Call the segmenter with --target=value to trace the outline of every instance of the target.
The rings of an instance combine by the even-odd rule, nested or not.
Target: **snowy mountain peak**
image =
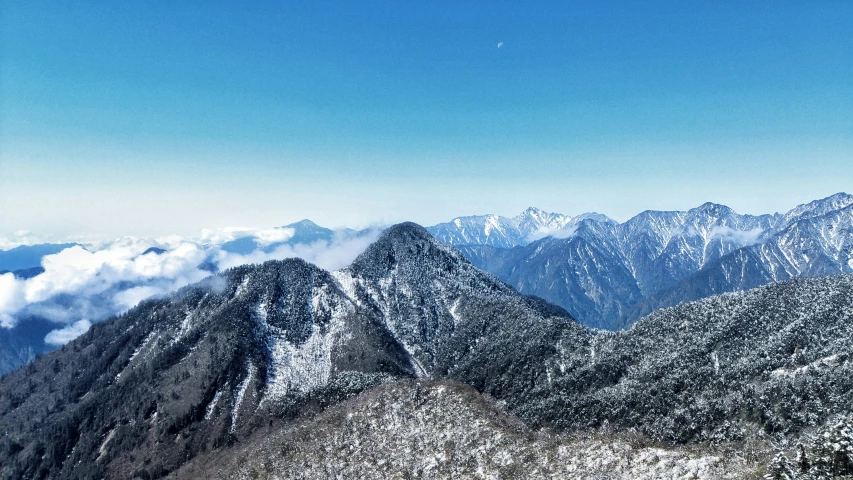
[[[580,222],[584,220],[589,220],[600,223],[618,223],[606,215],[595,212],[588,212],[576,216],[571,218],[571,223]]]
[[[412,261],[420,263],[439,262],[455,262],[469,264],[468,260],[454,249],[436,240],[426,229],[414,223],[407,222],[394,225],[384,232],[381,237],[356,258],[347,270],[354,272],[358,272],[360,276],[379,278],[394,270],[402,263]]]
[[[569,216],[555,213],[546,212],[534,207],[528,207],[525,211],[513,218],[517,225],[520,231],[525,237],[529,237],[543,231],[555,231],[564,228],[573,218]]]
[[[310,243],[319,240],[329,241],[334,235],[334,231],[318,225],[312,221],[307,219],[302,220],[288,225],[283,228],[288,228],[293,230],[294,234],[290,241],[292,243]]]
[[[538,216],[549,215],[549,213],[535,207],[531,207],[526,208],[520,215],[519,213],[518,217],[531,216]]]
[[[285,226],[285,228],[295,228],[316,229],[323,229],[319,225],[309,219],[304,219],[297,222],[295,222]]]
[[[734,210],[727,206],[710,202],[706,202],[698,207],[689,210],[687,215],[694,216],[709,216],[718,219],[727,217],[736,216],[737,214]]]

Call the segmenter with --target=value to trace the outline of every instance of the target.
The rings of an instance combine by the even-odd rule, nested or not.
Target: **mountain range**
[[[527,244],[533,240],[554,234],[563,234],[573,228],[583,220],[608,221],[608,217],[595,213],[587,213],[573,217],[566,215],[546,212],[531,206],[520,214],[511,218],[495,215],[465,216],[456,218],[448,222],[427,227],[428,231],[438,239],[452,245],[487,245],[499,248],[510,248]]]
[[[0,379],[0,473],[5,478],[155,478],[195,467],[195,476],[214,477],[211,465],[226,465],[240,444],[265,454],[253,459],[246,478],[277,468],[324,472],[297,452],[327,449],[317,460],[337,461],[332,447],[354,450],[370,433],[377,412],[397,412],[388,422],[448,422],[465,417],[471,423],[442,437],[442,468],[467,470],[472,448],[504,458],[514,452],[535,452],[534,432],[543,427],[559,433],[575,450],[553,447],[572,465],[583,450],[572,435],[587,435],[627,463],[619,435],[635,435],[638,441],[664,446],[661,456],[682,459],[684,467],[711,459],[700,452],[709,443],[752,454],[745,460],[754,467],[768,464],[776,445],[791,446],[840,415],[850,415],[853,390],[850,353],[853,342],[853,275],[797,279],[656,311],[625,332],[608,332],[584,327],[560,307],[521,294],[497,278],[476,268],[456,249],[434,239],[425,229],[411,223],[392,226],[345,269],[329,272],[298,259],[235,267],[164,297],[144,301],[125,314],[95,325],[75,340]],[[340,416],[318,437],[298,435],[290,446],[272,448],[267,432],[283,432],[358,394],[367,407],[349,412],[365,422],[341,423]],[[392,443],[378,430],[373,456],[402,464],[400,443],[439,442],[424,425]],[[467,384],[443,404],[433,380]],[[522,467],[495,458],[482,466],[509,475]],[[507,429],[523,432],[507,438],[513,448],[489,440]],[[360,437],[341,437],[351,428],[365,428]],[[554,468],[547,456],[530,462]],[[425,417],[424,404],[442,408]],[[403,379],[415,386],[387,387]],[[190,466],[194,457],[209,459]],[[250,467],[242,460],[234,468]]]
[[[829,275],[851,271],[851,224],[853,196],[841,193],[801,205],[784,214],[744,216],[725,206],[708,203],[687,211],[645,211],[622,224],[596,213],[568,216],[530,208],[512,218],[490,215],[462,217],[426,229],[438,239],[456,248],[479,268],[492,273],[522,293],[536,295],[564,308],[584,325],[613,330],[624,328],[657,309],[725,292],[738,291],[793,277]],[[333,264],[344,265],[378,235],[377,230],[327,229],[307,220],[263,231],[235,231],[213,243],[193,244],[207,256],[175,269],[175,262],[192,261],[174,257],[170,245],[152,242],[126,261],[149,256],[144,265],[163,263],[163,272],[176,271],[181,278],[199,278],[232,265],[298,255],[313,261],[323,260],[324,251],[339,246],[348,252],[325,256]],[[146,295],[165,292],[190,281],[165,277],[119,278],[109,286],[101,283],[115,275],[110,272],[92,278],[99,283],[78,293],[58,287],[58,294],[27,305],[5,321],[15,328],[0,328],[0,373],[7,372],[56,347],[44,342],[44,330],[53,322],[55,330],[78,320],[97,322],[125,309]],[[0,274],[10,273],[19,281],[32,279],[41,285],[55,284],[53,279],[42,281],[44,256],[83,246],[75,244],[44,244],[14,248],[0,253]],[[100,250],[88,246],[94,256]]]
[[[687,211],[645,211],[623,223],[618,223],[603,216],[575,217],[563,229],[538,240],[508,248],[497,247],[494,243],[475,241],[484,238],[468,228],[452,232],[442,230],[437,238],[455,245],[477,266],[496,275],[524,293],[536,295],[565,308],[584,324],[605,329],[624,328],[655,309],[726,292],[743,290],[775,281],[804,276],[810,277],[853,272],[853,196],[841,193],[799,206],[784,214],[762,215],[742,215],[723,205],[708,203]],[[492,216],[468,217],[467,225],[477,225]]]
[[[528,243],[530,237],[542,231],[559,231],[571,223],[573,217],[545,212],[532,207],[515,217],[509,218],[497,215],[465,216],[456,218],[449,222],[428,227],[428,231],[440,240],[452,245],[466,245],[470,244],[485,245],[501,248],[509,248]]]

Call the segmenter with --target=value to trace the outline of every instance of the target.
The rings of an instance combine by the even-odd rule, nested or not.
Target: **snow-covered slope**
[[[586,364],[564,373],[558,364],[553,367],[553,390],[563,394],[550,396],[540,407],[557,424],[570,429],[587,428],[594,417],[595,424],[641,431],[656,439],[712,441],[770,437],[782,442],[796,438],[802,431],[817,427],[840,414],[850,414],[853,396],[853,274],[812,279],[794,279],[743,292],[730,293],[658,311],[636,323],[630,330],[599,337]],[[566,359],[575,360],[577,353],[567,352]]]
[[[41,470],[52,472],[50,478],[130,478],[135,470],[169,471],[194,454],[240,437],[261,419],[285,416],[310,399],[343,398],[388,376],[415,376],[412,360],[377,317],[359,310],[330,274],[301,260],[291,259],[235,268],[183,289],[168,298],[146,301],[123,316],[95,325],[80,338],[2,379],[0,389],[0,422],[4,427],[4,452],[14,452],[14,457],[2,457],[0,472],[4,477],[37,478]]]
[[[482,216],[470,216],[458,217],[449,222],[436,225],[428,228],[431,234],[448,244],[455,245],[472,244],[489,245],[506,248],[525,243],[522,234],[513,220],[508,218],[495,215],[484,215]]]
[[[841,192],[826,198],[817,200],[796,207],[784,215],[784,225],[787,226],[793,222],[814,217],[823,215],[853,205],[853,195]]]

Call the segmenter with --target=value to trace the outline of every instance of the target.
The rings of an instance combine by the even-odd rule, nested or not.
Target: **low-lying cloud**
[[[44,340],[45,343],[56,346],[61,346],[76,338],[86,332],[91,326],[91,322],[85,319],[82,319],[63,328],[57,329],[52,331],[47,334]]]
[[[291,245],[287,244],[281,245],[269,252],[258,250],[246,255],[231,253],[220,250],[215,258],[217,266],[222,270],[245,264],[257,264],[269,260],[296,257],[303,259],[327,270],[336,270],[347,266],[372,243],[378,238],[381,232],[380,230],[373,230],[361,235],[352,237],[342,236],[334,238],[331,242],[323,241]]]
[[[537,238],[543,238],[547,236],[560,239],[564,239],[572,237],[576,232],[579,225],[575,224],[574,225],[570,225],[565,228],[558,230],[547,231],[543,231],[537,232]]]
[[[740,246],[749,246],[759,243],[760,238],[764,231],[760,228],[756,228],[748,230],[737,230],[727,226],[714,226],[709,233],[712,239],[718,239],[739,245]]]

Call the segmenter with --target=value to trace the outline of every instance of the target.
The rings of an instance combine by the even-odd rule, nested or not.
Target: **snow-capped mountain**
[[[389,378],[435,376],[462,379],[493,395],[519,403],[545,380],[537,366],[555,354],[554,340],[570,334],[586,338],[590,335],[561,309],[524,297],[493,276],[475,268],[456,251],[432,238],[424,229],[411,223],[392,227],[347,268],[332,274],[299,259],[236,267],[163,298],[147,300],[124,315],[96,325],[78,339],[0,380],[0,424],[5,426],[0,451],[0,472],[5,476],[30,478],[49,471],[51,478],[133,477],[139,470],[156,477],[199,453],[230,442],[262,424],[333,403]]]
[[[428,376],[445,376],[469,383],[498,398],[512,397],[512,402],[520,401],[543,380],[535,366],[555,354],[553,340],[565,335],[587,339],[588,333],[563,310],[536,299],[523,297],[505,283],[471,265],[458,251],[437,241],[422,228],[414,224],[403,224],[393,227],[347,268],[335,274],[345,290],[360,305],[380,314],[388,328],[417,362],[422,374]]]
[[[458,217],[449,222],[427,228],[435,237],[451,245],[474,244],[491,245],[506,248],[518,245],[523,243],[522,235],[513,220],[505,217],[494,215],[486,215],[482,216],[470,216]]]
[[[853,276],[800,279],[658,311],[627,331],[615,333],[584,328],[559,307],[520,294],[496,278],[475,268],[456,250],[436,240],[417,224],[395,225],[345,269],[330,273],[296,258],[233,268],[168,296],[145,301],[126,314],[101,323],[67,345],[0,379],[0,476],[16,478],[139,478],[164,476],[200,454],[215,456],[226,446],[266,431],[289,427],[300,414],[320,411],[374,386],[399,379],[448,379],[462,382],[491,397],[531,428],[548,426],[559,431],[639,434],[659,442],[749,442],[754,456],[769,451],[771,444],[797,439],[805,429],[820,427],[835,415],[849,413],[853,399],[849,355],[853,333]],[[405,390],[399,402],[426,402],[426,396]],[[467,432],[485,426],[475,422]]]
[[[826,198],[817,200],[796,207],[788,212],[784,217],[785,226],[795,221],[823,215],[846,207],[853,204],[853,195],[841,192]]]
[[[588,325],[613,329],[629,324],[653,309],[728,291],[740,290],[797,276],[813,276],[849,272],[849,251],[853,196],[839,194],[792,209],[788,214],[760,215],[741,215],[722,205],[707,203],[685,212],[646,211],[623,223],[581,220],[564,235],[556,235],[513,249],[497,249],[486,246],[459,246],[460,250],[479,267],[496,274],[523,293],[538,295],[569,310],[576,318]]]
[[[430,233],[443,242],[453,245],[489,245],[502,248],[508,248],[529,243],[533,239],[564,229],[571,223],[572,217],[560,214],[545,212],[536,208],[530,207],[518,215],[511,218],[495,215],[470,216],[458,217],[449,222],[435,225],[427,228]]]
[[[744,290],[768,283],[799,277],[817,277],[853,272],[853,200],[849,203],[831,201],[832,206],[844,205],[834,210],[820,204],[796,217],[786,215],[785,228],[758,244],[745,247],[708,263],[700,270],[672,287],[652,294],[634,309],[631,316],[637,318],[656,309],[725,292]]]
[[[529,239],[532,235],[539,234],[543,234],[560,230],[569,225],[573,218],[569,216],[556,213],[551,213],[543,211],[533,207],[529,207],[518,215],[512,218],[513,221],[525,239]]]

